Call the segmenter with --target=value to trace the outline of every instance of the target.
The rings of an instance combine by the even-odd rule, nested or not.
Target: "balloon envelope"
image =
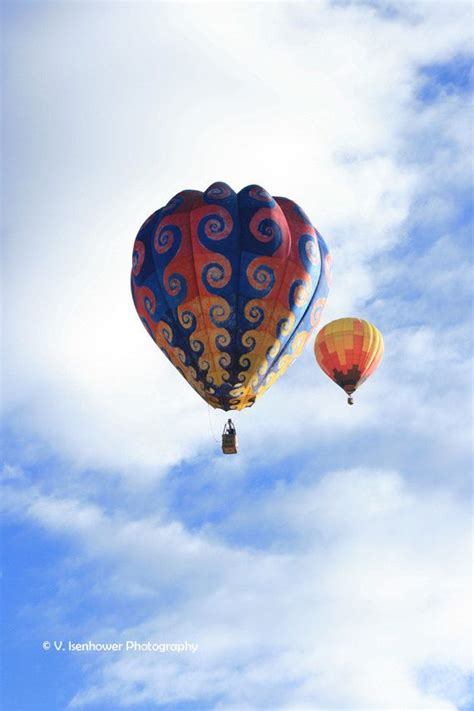
[[[136,309],[150,336],[195,390],[213,407],[239,410],[253,404],[287,368],[299,354],[318,323],[327,296],[330,258],[326,244],[302,210],[289,199],[271,196],[262,188],[255,185],[244,188],[237,195],[226,183],[214,183],[203,193],[191,189],[181,192],[148,218],[138,233],[133,249],[132,292]]]
[[[355,318],[341,318],[329,323],[322,328],[317,335],[314,346],[316,359],[323,371],[349,395],[353,393],[377,368],[382,358],[384,349],[383,337],[374,325],[364,320]]]

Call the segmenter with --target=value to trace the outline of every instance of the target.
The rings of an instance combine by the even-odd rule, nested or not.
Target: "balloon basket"
[[[225,454],[238,454],[238,445],[237,438],[236,434],[230,433],[224,433],[222,436],[222,452]]]

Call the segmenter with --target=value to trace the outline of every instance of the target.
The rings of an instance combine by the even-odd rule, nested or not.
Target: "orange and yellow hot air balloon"
[[[320,330],[316,338],[314,347],[316,359],[322,370],[348,394],[348,404],[353,404],[352,396],[355,391],[376,369],[381,361],[384,350],[383,337],[379,330],[372,324],[364,320],[356,318],[341,318],[329,323]]]

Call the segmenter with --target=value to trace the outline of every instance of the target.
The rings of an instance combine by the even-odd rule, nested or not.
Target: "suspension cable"
[[[208,416],[210,431],[213,438],[216,443],[219,444],[219,440],[216,437],[212,424],[211,419],[211,415],[210,413],[211,409],[209,404],[207,402],[208,412]]]

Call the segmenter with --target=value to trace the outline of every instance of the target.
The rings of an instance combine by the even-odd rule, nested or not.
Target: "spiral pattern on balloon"
[[[200,358],[199,361],[199,366],[202,371],[206,372],[210,370],[210,363],[204,358]]]
[[[198,233],[201,240],[205,237],[213,241],[218,241],[227,238],[232,231],[233,225],[233,221],[229,212],[222,207],[218,206],[212,206],[211,211],[200,219],[198,226]]]
[[[157,329],[157,333],[164,338],[167,343],[171,345],[173,340],[173,332],[170,326],[164,322],[160,322]]]
[[[216,346],[220,349],[222,349],[229,345],[231,341],[231,339],[230,335],[228,331],[224,331],[217,334],[215,338],[215,342]]]
[[[134,244],[132,260],[132,274],[137,277],[140,272],[144,261],[145,255],[145,246],[142,241],[137,239]]]
[[[241,355],[239,359],[239,363],[241,367],[245,370],[247,370],[251,365],[251,361],[249,357],[245,355]]]
[[[289,298],[290,310],[294,307],[301,308],[307,304],[311,297],[311,280],[296,279],[292,284],[290,289]]]
[[[273,270],[266,264],[262,263],[260,259],[257,258],[251,262],[247,269],[247,277],[250,285],[255,289],[263,293],[261,294],[267,296],[271,291],[275,283],[275,275]]]
[[[273,207],[276,204],[274,198],[263,188],[259,186],[252,186],[248,192],[249,197],[255,200],[260,202],[264,202]]]
[[[231,357],[229,353],[225,352],[219,358],[219,365],[224,369],[229,367],[232,361]],[[227,373],[222,375],[224,380],[228,380],[229,378],[229,374]]]
[[[256,344],[256,340],[255,337],[248,333],[244,333],[241,339],[242,345],[244,346],[250,351],[254,349]]]
[[[175,225],[169,224],[162,226],[160,222],[155,232],[154,239],[154,248],[158,254],[164,254],[172,248],[177,239],[181,238],[181,230]]]
[[[325,298],[319,298],[313,303],[311,311],[310,320],[311,328],[316,328],[319,323],[326,300]]]
[[[172,273],[169,277],[165,283],[166,290],[169,295],[175,297],[179,297],[185,295],[187,283],[183,275],[178,273]]]
[[[195,338],[191,338],[189,342],[190,344],[191,349],[195,355],[199,357],[204,351],[205,347],[203,342],[200,340]]]
[[[250,386],[254,391],[258,388],[259,382],[259,378],[256,376],[250,380]]]
[[[269,361],[273,361],[275,359],[279,352],[281,347],[281,343],[277,340],[267,349],[266,356],[267,357]]]
[[[210,199],[221,200],[229,197],[232,195],[232,191],[229,186],[224,183],[216,183],[209,187],[205,193],[205,198]]]
[[[143,289],[143,304],[147,313],[151,314],[151,315],[155,313],[157,303],[155,295],[150,289]]]
[[[309,267],[310,265],[319,267],[321,259],[317,239],[314,235],[305,233],[300,237],[298,245],[301,260],[305,267]]]
[[[187,330],[194,330],[196,323],[196,316],[192,311],[188,310],[184,310],[182,311],[178,311],[178,316],[180,324]]]
[[[213,293],[217,290],[223,289],[229,282],[231,275],[231,269],[229,261],[221,255],[215,254],[214,253],[213,258],[220,261],[214,261],[206,264],[202,270],[201,277],[203,283],[210,292]]]
[[[238,398],[242,396],[243,395],[245,391],[244,388],[240,387],[239,387],[232,389],[229,394],[234,398]],[[238,402],[238,401],[239,400],[235,401]]]
[[[225,300],[223,299],[218,302],[212,305],[209,310],[209,316],[214,326],[220,326],[223,322],[227,321],[230,316],[231,312],[230,304]]]
[[[256,232],[254,234],[259,241],[264,242],[270,242],[275,241],[278,245],[281,241],[281,231],[280,227],[276,221],[267,218],[259,222]]]
[[[262,323],[265,317],[265,311],[261,304],[259,300],[250,300],[245,306],[244,313],[245,317],[252,325],[254,329],[259,327]]]
[[[251,220],[249,225],[251,234],[259,243],[267,245],[268,249],[264,251],[274,254],[282,244],[283,238],[283,232],[288,230],[282,214],[278,210],[265,208],[261,208],[255,214]]]
[[[294,314],[290,313],[289,316],[279,320],[277,324],[277,328],[276,332],[279,339],[286,336],[290,335],[292,331],[294,326],[295,318]]]

